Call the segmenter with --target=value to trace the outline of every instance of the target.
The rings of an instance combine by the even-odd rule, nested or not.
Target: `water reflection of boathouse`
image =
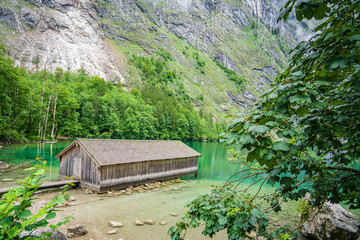
[[[118,189],[133,185],[137,185],[153,181],[170,179],[191,174],[197,175],[198,171],[198,158],[200,154],[180,141],[137,140],[111,140],[89,139],[78,139],[73,142],[56,156],[60,162],[59,177],[62,179],[66,177],[72,177],[79,180],[81,186],[97,191],[105,191]]]

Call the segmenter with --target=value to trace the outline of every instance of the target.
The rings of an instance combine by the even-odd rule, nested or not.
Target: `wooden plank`
[[[66,185],[67,184],[71,183],[77,185],[75,186],[79,185],[80,182],[77,180],[61,180],[63,181],[50,182],[44,183],[40,186],[39,186],[38,190],[46,189],[51,188],[61,187]]]
[[[74,186],[78,186],[80,182],[77,180],[61,180],[63,181],[49,182],[44,183],[38,187],[38,190],[42,190],[52,188],[59,188],[66,185],[67,184],[71,184],[69,183],[76,185]],[[0,195],[2,195],[8,192],[10,188],[17,187],[15,186],[11,186],[13,187],[0,188]]]

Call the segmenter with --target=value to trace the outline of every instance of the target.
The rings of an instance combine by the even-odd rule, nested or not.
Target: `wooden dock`
[[[76,186],[78,186],[80,182],[77,180],[61,180],[63,181],[49,182],[43,183],[43,184],[39,186],[37,190],[42,190],[54,188],[59,188],[64,186],[67,184],[73,184]],[[6,193],[12,188],[17,187],[18,186],[11,186],[13,187],[0,188],[0,196]]]

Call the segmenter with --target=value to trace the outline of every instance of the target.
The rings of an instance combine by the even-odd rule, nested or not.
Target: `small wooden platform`
[[[40,186],[39,186],[37,190],[41,190],[53,188],[59,188],[66,185],[67,184],[75,184],[73,185],[78,186],[80,182],[77,180],[61,180],[63,181],[49,182],[44,183]],[[0,188],[0,195],[2,195],[8,192],[10,188],[16,187],[18,186],[14,186],[12,187]]]

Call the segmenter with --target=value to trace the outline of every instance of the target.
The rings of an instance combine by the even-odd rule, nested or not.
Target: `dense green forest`
[[[152,139],[161,139],[216,140],[226,124],[213,122],[213,116],[201,110],[195,110],[192,102],[186,93],[180,77],[168,67],[167,61],[171,60],[170,56],[148,57],[132,56],[130,60],[138,70],[143,80],[142,84],[139,89],[132,87],[131,91],[95,76],[88,76],[84,69],[79,69],[76,74],[57,68],[54,74],[43,70],[30,73],[23,69],[14,67],[13,61],[5,56],[5,48],[1,46],[0,57],[0,141],[10,141],[55,139],[59,136],[97,138]]]

